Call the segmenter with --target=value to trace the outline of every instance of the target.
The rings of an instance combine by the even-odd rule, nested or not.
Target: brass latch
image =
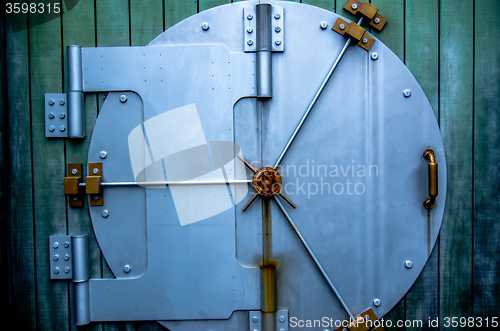
[[[340,34],[356,41],[359,46],[368,51],[370,50],[376,40],[367,34],[364,28],[354,22],[349,23],[339,17],[331,28]],[[362,2],[355,0],[349,0],[344,7],[345,10],[353,14],[370,20],[369,25],[378,31],[381,31],[387,22],[387,19],[378,13],[378,8],[366,1]]]
[[[64,177],[64,193],[69,196],[69,207],[79,208],[83,207],[83,199],[86,193],[90,195],[89,204],[91,206],[103,206],[103,199],[101,183],[102,183],[102,163],[89,163],[88,168],[91,175],[86,177],[86,182],[82,184],[82,163],[70,163],[68,166],[68,177]]]
[[[378,322],[377,324],[378,318],[371,308],[370,308],[365,311],[354,318],[354,320],[351,319],[346,326],[344,324],[334,331],[341,331],[345,330],[354,331],[366,331],[370,329],[380,331],[386,330]]]
[[[428,193],[429,197],[424,202],[424,207],[429,211],[433,208],[435,204],[435,200],[438,194],[438,165],[435,160],[434,150],[428,149],[424,151],[423,157],[427,160],[429,160],[428,169]]]

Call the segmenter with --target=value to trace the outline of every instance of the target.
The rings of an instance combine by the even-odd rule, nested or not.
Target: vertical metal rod
[[[71,237],[72,255],[73,281],[75,293],[75,325],[86,325],[90,323],[90,312],[89,289],[89,282],[88,284],[89,276],[88,241],[88,235],[80,235]]]
[[[83,102],[83,89],[82,66],[82,60],[81,47],[76,45],[71,45],[67,47],[68,79],[67,106],[67,110],[68,138],[85,138],[85,118]]]
[[[257,94],[257,98],[272,98],[272,33],[271,18],[272,8],[270,4],[256,4],[256,74]]]
[[[320,263],[303,237],[293,221],[277,197],[275,196],[274,198],[279,207],[290,224],[298,237],[321,273],[339,301],[347,314],[348,314],[353,321],[355,318],[348,308],[344,301],[328,276]]]
[[[322,83],[308,107],[299,123],[293,133],[282,152],[275,164],[273,168],[277,168],[280,164],[285,155],[299,132],[316,103],[331,77],[341,60],[347,49],[351,43],[351,37],[346,42],[340,53]],[[358,25],[362,25],[363,17],[361,17],[358,22]]]

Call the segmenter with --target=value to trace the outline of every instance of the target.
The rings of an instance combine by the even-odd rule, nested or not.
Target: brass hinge
[[[370,50],[376,40],[367,34],[364,28],[354,22],[347,22],[339,17],[331,28],[333,30],[340,34],[356,41],[359,46],[368,51]],[[363,17],[370,20],[369,25],[378,31],[381,31],[387,22],[387,19],[378,13],[378,8],[366,1],[360,2],[357,0],[349,0],[343,8],[354,15]]]
[[[103,197],[101,184],[102,182],[102,163],[89,163],[88,168],[91,175],[86,177],[86,181],[84,185],[82,185],[82,164],[70,163],[68,166],[68,177],[64,177],[64,193],[69,196],[69,206],[75,208],[79,208],[83,207],[83,200],[86,194],[91,195],[89,202],[89,206],[103,206]]]

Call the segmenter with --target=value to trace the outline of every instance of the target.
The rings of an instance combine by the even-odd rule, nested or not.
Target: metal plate
[[[68,136],[67,123],[67,98],[66,93],[46,93],[44,105],[45,109],[45,136],[48,138],[62,138]]]
[[[405,294],[421,272],[435,243],[441,225],[446,195],[446,164],[441,137],[432,109],[419,85],[405,66],[387,47],[377,40],[369,53],[355,45],[350,47],[283,162],[281,171],[285,191],[299,207],[290,214],[352,312],[357,315],[371,306],[379,318],[385,315]],[[266,101],[254,101],[255,53],[246,53],[241,38],[243,32],[242,13],[253,1],[217,7],[182,21],[153,40],[148,47],[84,49],[84,87],[86,91],[135,91],[121,107],[118,100],[120,93],[110,93],[97,120],[89,150],[89,162],[100,162],[99,152],[106,149],[108,156],[102,165],[107,181],[130,181],[134,178],[128,154],[127,138],[132,129],[143,122],[167,111],[195,103],[207,141],[219,140],[237,142],[247,160],[260,160],[262,165],[273,165],[345,41],[344,37],[328,29],[322,30],[318,25],[323,21],[333,24],[339,15],[304,4],[280,2],[287,16],[287,47],[285,52],[273,54],[273,99]],[[147,188],[106,188],[103,208],[109,209],[109,218],[101,218],[102,208],[89,207],[94,229],[105,258],[118,280],[90,280],[92,320],[172,320],[182,330],[211,330],[206,320],[229,318],[234,310],[260,309],[260,261],[262,257],[262,207],[257,202],[244,214],[240,209],[244,203],[206,220],[180,227],[169,189],[155,190]],[[277,207],[271,204],[271,256],[279,262],[277,273],[277,308],[289,310],[289,318],[345,320],[346,314]],[[434,149],[439,167],[440,192],[434,209],[428,214],[422,204],[427,194],[427,162],[421,155],[426,148]],[[130,274],[123,273],[123,264],[134,260]],[[208,21],[211,29],[204,31],[199,26]],[[406,259],[414,262],[411,269],[404,268]],[[408,99],[402,95],[406,88],[413,92]],[[372,306],[375,297],[382,301],[379,307]],[[378,53],[378,61],[370,59],[373,52]],[[246,321],[240,329],[248,330]]]
[[[72,257],[71,236],[67,235],[54,235],[49,237],[50,268],[50,279],[56,280],[65,279],[73,279],[72,261]]]

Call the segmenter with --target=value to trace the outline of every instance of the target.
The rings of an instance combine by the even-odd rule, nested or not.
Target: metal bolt
[[[99,170],[96,168],[94,168],[93,171],[94,174],[98,174]]]
[[[258,317],[254,316],[252,320],[255,324],[256,323],[259,321]]]
[[[328,26],[327,22],[326,21],[322,21],[320,24],[320,26],[322,29],[326,29]]]
[[[107,218],[109,215],[109,214],[108,210],[103,210],[101,214],[103,218]]]
[[[374,22],[377,24],[380,23],[380,18],[376,17],[378,18],[375,18]]]
[[[120,98],[119,98],[122,103],[124,103],[128,100],[127,99],[126,95],[121,95]]]
[[[353,10],[356,10],[358,6],[356,5],[358,4],[352,4],[352,6],[351,6]]]
[[[60,260],[59,259],[59,254],[58,256],[57,254],[53,256],[53,260],[56,261]]]
[[[276,13],[274,16],[275,19],[280,19],[280,17],[281,17],[279,13]]]
[[[248,33],[252,33],[253,31],[253,30],[250,26],[247,30]]]
[[[252,40],[248,40],[247,43],[249,46],[253,45],[253,41]]]
[[[58,274],[60,271],[58,267],[57,267],[52,271],[56,274]]]
[[[99,195],[94,195],[93,198],[94,200],[98,200],[99,199]]]
[[[65,254],[63,258],[64,258],[65,261],[68,261],[70,258],[71,257],[67,254]]]
[[[59,102],[59,103],[62,107],[65,103],[65,100],[61,99]]]
[[[64,132],[66,129],[64,125],[61,125],[59,129],[61,132]]]
[[[276,40],[275,43],[276,45],[280,45],[281,43],[281,41],[280,40]]]
[[[371,54],[372,61],[373,60],[377,60],[378,58],[378,53],[374,52]]]
[[[345,24],[343,23],[341,23],[339,27],[340,27],[341,30],[344,30],[345,28]]]
[[[58,242],[54,242],[52,246],[55,250],[56,249],[59,247],[59,243]]]
[[[72,199],[74,200],[72,201],[77,201],[78,200],[78,196],[74,196]]]
[[[278,26],[275,27],[275,32],[279,33],[281,30],[282,29]]]
[[[52,132],[56,129],[55,128],[52,124],[49,128],[49,131]]]
[[[284,323],[285,319],[284,315],[283,317],[282,315],[279,319],[280,322],[283,323]]]
[[[380,299],[377,298],[373,300],[373,302],[374,306],[379,307],[381,303]]]
[[[125,265],[123,269],[125,273],[129,273],[131,270],[131,269],[130,265],[126,264],[128,265]]]
[[[55,104],[53,103],[55,103],[53,99],[50,99],[48,102],[48,104],[51,106]]]
[[[252,14],[248,14],[247,17],[248,20],[252,20],[253,19],[253,15]]]
[[[99,155],[101,159],[105,159],[107,156],[107,152],[105,151],[101,151]]]
[[[411,262],[413,261],[407,260],[405,262],[405,267],[408,269],[412,268],[413,263]]]
[[[411,95],[411,91],[407,89],[408,90],[404,90],[403,93],[406,98],[410,97]]]
[[[368,41],[368,39],[367,38],[363,38],[362,41],[365,45]]]
[[[70,272],[70,268],[68,267],[66,267],[64,271],[65,273],[69,273]]]
[[[74,175],[76,175],[78,173],[77,169],[72,169],[71,173]]]
[[[202,24],[202,28],[205,32],[206,31],[209,29],[209,24],[205,22]]]
[[[65,117],[65,113],[60,113],[59,117],[60,119],[64,119]]]
[[[51,119],[55,118],[54,117],[54,112],[53,114],[52,112],[48,114],[48,118]]]
[[[69,242],[65,242],[64,245],[65,248],[67,248],[71,245],[70,244]]]

